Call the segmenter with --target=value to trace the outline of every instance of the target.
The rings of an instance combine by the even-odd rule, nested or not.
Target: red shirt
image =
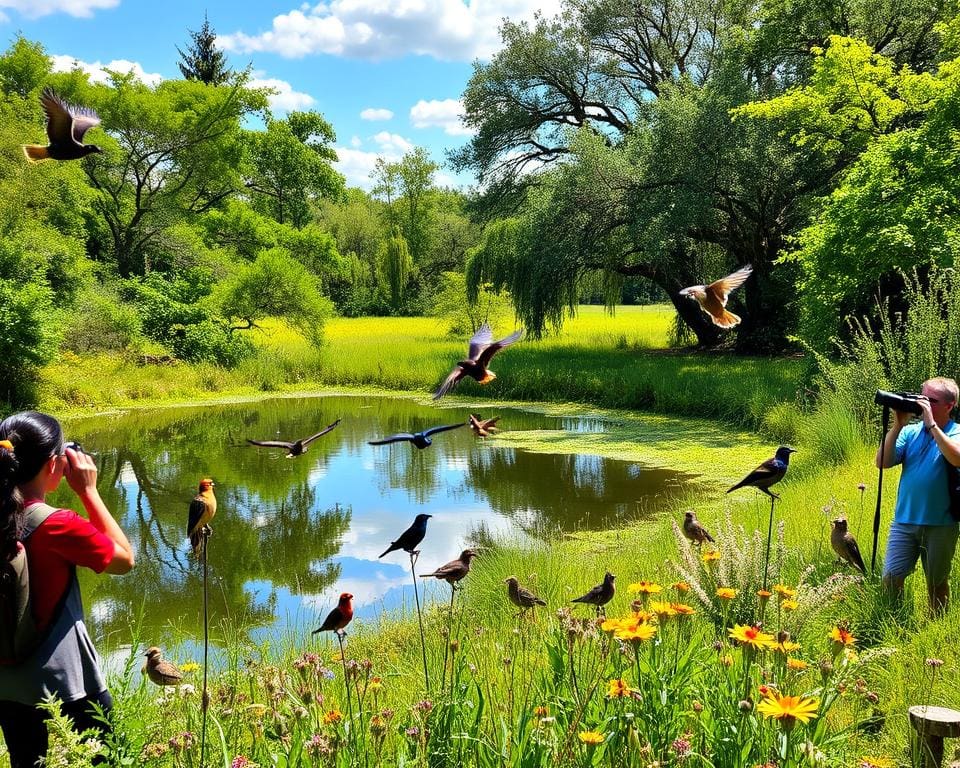
[[[39,630],[45,629],[52,619],[55,609],[68,588],[72,565],[89,568],[101,574],[113,559],[115,548],[114,542],[85,519],[72,510],[59,509],[48,517],[25,541],[30,578],[30,589],[33,614]]]

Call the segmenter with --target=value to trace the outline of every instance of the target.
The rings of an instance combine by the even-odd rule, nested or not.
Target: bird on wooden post
[[[187,532],[195,556],[199,557],[203,555],[206,545],[206,540],[212,533],[210,523],[215,515],[217,508],[217,501],[213,491],[215,484],[211,478],[203,478],[199,484],[198,492],[189,506]]]
[[[325,619],[321,626],[311,632],[315,634],[327,631],[333,631],[341,638],[345,634],[344,629],[349,624],[353,617],[352,594],[345,592],[340,595],[337,606],[332,609]]]

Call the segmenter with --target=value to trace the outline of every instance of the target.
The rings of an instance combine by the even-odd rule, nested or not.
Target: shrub
[[[139,347],[143,340],[142,322],[136,308],[121,302],[117,296],[92,291],[81,295],[65,326],[62,348],[73,352],[82,353],[101,351],[119,351]]]

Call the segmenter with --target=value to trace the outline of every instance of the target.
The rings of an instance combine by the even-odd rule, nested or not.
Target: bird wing
[[[426,430],[422,433],[426,438],[434,434],[466,426],[465,421],[457,424],[439,426],[430,428]]]
[[[471,338],[469,344],[468,355],[468,359],[476,361],[487,346],[493,342],[493,337],[492,330],[488,323],[484,322],[477,330]]]
[[[602,590],[602,585],[598,585],[593,588],[584,595],[571,601],[574,602],[591,602],[597,600],[601,596]]]
[[[464,375],[464,369],[457,364],[442,383],[433,396],[434,401],[439,399],[449,392]]]
[[[165,661],[161,661],[156,664],[155,669],[156,672],[165,677],[175,680],[182,680],[183,676],[182,672],[175,665],[170,662]]]
[[[485,367],[490,361],[494,355],[502,349],[515,343],[521,339],[524,333],[524,329],[519,329],[509,336],[493,343],[484,348],[480,354],[478,362]]]
[[[284,448],[288,450],[292,449],[294,444],[292,442],[278,441],[256,441],[258,440],[247,439],[247,442],[253,445],[261,447],[269,447]]]
[[[546,605],[545,601],[535,595],[527,589],[522,587],[518,587],[518,593],[522,600],[530,603],[542,605]]]
[[[739,487],[756,483],[756,482],[774,478],[781,470],[779,463],[774,459],[768,459],[761,464],[753,471],[742,480],[734,487]]]
[[[706,286],[706,291],[713,294],[721,303],[725,307],[729,294],[744,283],[749,277],[752,272],[752,266],[749,264],[729,275]]]
[[[187,533],[188,537],[194,534],[204,515],[207,510],[207,505],[205,501],[198,496],[193,499],[189,507]]]
[[[857,543],[852,534],[848,533],[844,538],[852,564],[864,573],[866,572],[865,565]]]
[[[333,430],[340,422],[342,420],[338,418],[336,421],[329,425],[319,432],[303,440],[302,443],[303,447],[305,448],[312,442]]]
[[[336,628],[336,626],[342,618],[342,614],[339,607],[339,605],[331,610],[320,627],[314,630],[312,634],[315,634],[324,631],[328,631]]]
[[[71,113],[73,117],[72,130],[72,136],[77,143],[81,143],[84,136],[87,131],[101,122],[99,116],[92,110],[81,107],[71,107]]]
[[[400,433],[378,440],[368,441],[368,444],[373,445],[381,445],[404,441],[411,441],[414,439],[414,435],[409,433]]]
[[[458,572],[463,567],[463,563],[458,559],[449,562],[441,566],[431,573],[427,574],[422,574],[423,577],[428,577],[433,576],[438,578],[442,578],[450,574]]]
[[[47,118],[46,131],[50,143],[65,144],[73,143],[72,128],[73,119],[65,102],[50,89],[46,87],[40,97],[41,104]]]

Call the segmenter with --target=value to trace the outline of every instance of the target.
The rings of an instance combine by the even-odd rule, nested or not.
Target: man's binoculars
[[[891,408],[893,410],[912,414],[916,416],[920,416],[922,411],[917,399],[923,396],[921,394],[900,392],[896,393],[882,390],[878,390],[875,395],[874,401],[878,405]]]

